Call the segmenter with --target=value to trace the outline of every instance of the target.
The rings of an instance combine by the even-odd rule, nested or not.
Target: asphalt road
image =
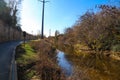
[[[10,65],[11,63],[12,57],[14,50],[15,47],[19,44],[20,44],[20,41],[10,41],[12,42],[0,43],[0,80],[9,80],[10,69]]]

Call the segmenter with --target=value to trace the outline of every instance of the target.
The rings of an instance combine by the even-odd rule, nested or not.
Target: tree
[[[12,18],[12,27],[17,27],[19,24],[19,17],[18,13],[21,13],[19,11],[19,7],[21,3],[22,0],[9,0],[8,3],[9,8],[10,6],[10,11]],[[20,27],[20,26],[19,25],[19,27]]]
[[[77,34],[77,35],[79,38],[79,40],[86,44],[86,45],[92,49],[97,51],[98,50],[110,50],[110,49],[113,44],[117,44],[118,40],[117,41],[117,36],[120,35],[120,9],[114,6],[102,5],[101,6],[101,11],[95,14],[96,13],[90,12],[86,12],[86,14],[85,14],[79,19],[75,25],[76,30]]]
[[[58,30],[56,30],[55,33],[55,46],[58,47],[57,44],[58,46],[57,41],[58,43],[58,38],[59,34],[60,34]]]
[[[12,22],[12,16],[10,14],[10,8],[8,7],[7,6],[6,2],[3,0],[1,0],[0,3],[0,19],[6,24],[11,25],[12,24],[11,20]]]

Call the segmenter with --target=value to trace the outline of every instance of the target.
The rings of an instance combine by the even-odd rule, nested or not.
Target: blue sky
[[[105,4],[109,3],[107,1],[109,0],[48,0],[51,2],[46,3],[45,10],[45,16],[44,29],[44,33],[47,37],[49,34],[49,30],[51,30],[51,35],[54,35],[54,32],[57,30],[61,32],[59,33],[63,33],[65,29],[65,28],[70,27],[73,25],[74,25],[75,21],[82,15],[87,11],[90,10],[96,11],[95,6],[101,4]],[[22,4],[21,15],[21,22],[22,28],[23,30],[28,32],[29,33],[37,34],[40,30],[41,32],[41,24],[42,3],[37,0],[23,0]]]

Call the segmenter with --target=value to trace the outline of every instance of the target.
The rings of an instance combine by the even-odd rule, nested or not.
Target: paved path
[[[21,41],[13,41],[15,42],[11,41],[13,42],[0,43],[0,80],[9,80],[10,69],[11,59],[12,61],[12,56],[14,49],[20,42]]]

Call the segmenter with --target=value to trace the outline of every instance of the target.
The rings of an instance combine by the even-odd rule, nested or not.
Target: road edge
[[[20,43],[16,45],[13,49],[12,60],[11,59],[10,69],[9,76],[9,80],[18,80],[17,71],[17,64],[15,60],[16,49],[18,45],[19,47],[19,45],[23,43],[21,41]]]

